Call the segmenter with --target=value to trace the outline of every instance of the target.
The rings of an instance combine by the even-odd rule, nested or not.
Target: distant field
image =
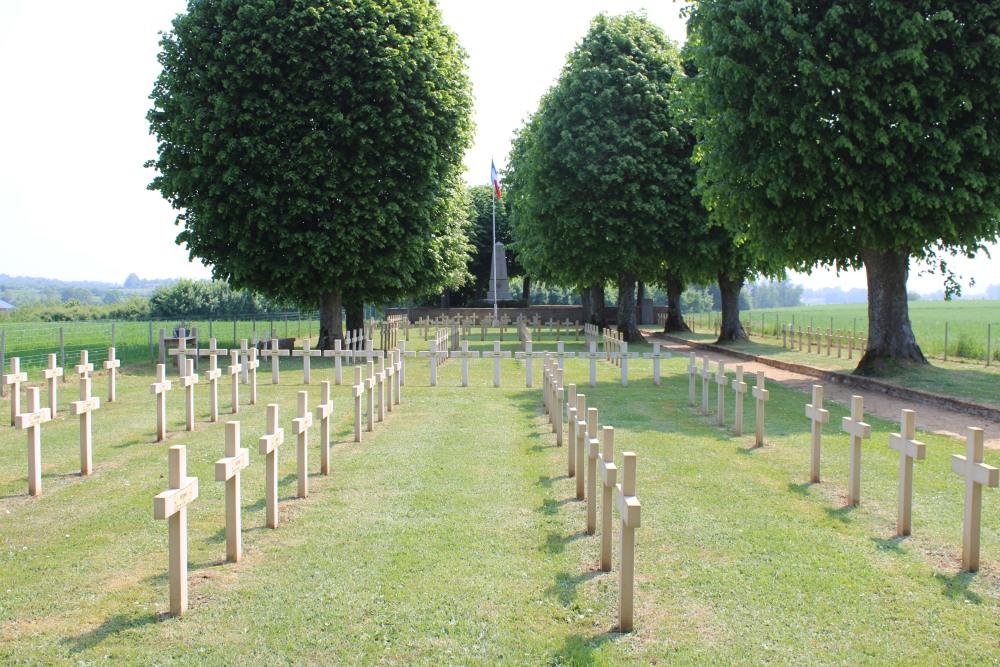
[[[960,359],[985,363],[989,354],[992,363],[1000,362],[1000,300],[964,300],[960,301],[916,301],[909,304],[911,324],[920,347],[927,357],[941,358]],[[781,338],[781,324],[791,324],[795,327],[841,330],[845,335],[850,332],[867,335],[868,319],[867,304],[848,304],[842,305],[804,306],[789,308],[759,309],[742,313],[743,324],[751,323],[750,337]],[[704,332],[717,327],[719,313],[702,313],[691,316],[698,331]],[[945,344],[947,324],[947,349]]]

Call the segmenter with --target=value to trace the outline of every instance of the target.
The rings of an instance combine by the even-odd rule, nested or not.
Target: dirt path
[[[916,425],[918,429],[953,437],[964,441],[967,427],[973,426],[985,429],[985,447],[1000,451],[1000,421],[949,410],[937,406],[905,400],[879,393],[827,382],[824,385],[824,399],[849,407],[851,395],[863,395],[865,412],[898,423],[901,410],[907,408],[916,411]],[[712,361],[723,361],[729,369],[738,363],[743,365],[745,372],[755,373],[763,369],[768,381],[774,381],[808,395],[817,380],[816,376],[785,370],[758,362],[749,361],[717,351],[707,353]],[[695,349],[676,342],[658,339],[661,345],[676,355],[686,356]],[[697,350],[699,358],[706,353]]]

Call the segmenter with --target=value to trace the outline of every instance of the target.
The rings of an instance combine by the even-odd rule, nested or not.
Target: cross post
[[[333,402],[331,398],[330,391],[331,386],[329,381],[323,381],[321,384],[321,398],[320,403],[315,410],[315,416],[320,426],[320,443],[321,473],[328,476],[330,472],[330,419],[333,409]]]
[[[1000,482],[1000,469],[984,464],[984,433],[981,428],[967,428],[966,455],[952,455],[951,465],[952,471],[965,479],[965,493],[963,527],[963,546],[962,569],[967,572],[975,572],[979,571],[982,500],[982,487],[997,487]]]
[[[900,454],[899,463],[897,536],[901,537],[910,535],[912,528],[912,498],[913,460],[923,460],[926,455],[926,445],[919,441],[915,440],[915,411],[903,409],[901,413],[901,433],[890,433],[889,446]]]
[[[735,418],[734,427],[735,435],[739,436],[742,435],[743,421],[743,409],[744,397],[747,392],[748,385],[743,379],[743,364],[736,364],[736,375],[731,386],[736,394],[735,407]]]
[[[186,475],[186,446],[176,445],[168,449],[169,473],[169,488],[154,497],[154,518],[158,520],[168,519],[169,547],[169,601],[170,615],[181,616],[187,611],[188,603],[187,559],[187,506],[198,497],[198,479]]]
[[[230,421],[226,423],[225,440],[225,457],[218,460],[215,464],[215,481],[225,483],[226,525],[226,553],[228,562],[239,562],[242,557],[241,520],[241,471],[249,466],[249,449],[240,447],[240,421]]]
[[[617,473],[617,467],[614,463],[614,428],[606,425],[603,429],[603,442],[602,455],[598,465],[602,482],[601,521],[601,546],[600,569],[605,572],[611,571],[612,564],[613,518],[614,496]]]
[[[16,417],[14,426],[18,429],[27,431],[28,457],[28,479],[30,496],[38,496],[41,492],[42,475],[41,448],[41,424],[51,420],[51,413],[49,408],[40,408],[40,388],[30,386],[27,390],[27,410]]]
[[[863,439],[871,439],[871,426],[862,421],[864,416],[863,403],[863,396],[852,395],[851,416],[842,418],[842,430],[850,435],[848,483],[848,499],[847,506],[852,507],[860,505],[861,471],[861,451]]]
[[[165,364],[157,364],[157,372],[156,381],[152,383],[150,389],[152,394],[156,395],[157,411],[157,441],[161,441],[165,439],[166,427],[166,393],[172,389],[172,382],[166,379],[166,375]]]
[[[766,388],[766,376],[762,369],[757,372],[757,381],[756,385],[752,391],[756,404],[756,429],[755,446],[760,447],[764,445],[764,426],[765,404],[769,399],[769,392]]]
[[[273,529],[277,529],[279,522],[278,499],[278,462],[277,457],[279,448],[284,442],[284,429],[279,427],[279,404],[267,404],[266,432],[259,440],[259,453],[265,457],[265,482],[266,526]]]
[[[641,505],[636,496],[636,454],[626,451],[623,455],[622,483],[616,486],[616,499],[621,522],[621,562],[619,578],[619,632],[629,632],[633,631],[634,589],[634,580],[635,572],[634,565],[635,531],[641,524]]]
[[[297,498],[308,498],[308,432],[313,423],[313,415],[308,409],[308,391],[298,391],[297,397],[298,401],[298,417],[293,420],[293,432],[297,437]]]
[[[822,425],[829,422],[829,412],[823,408],[823,385],[812,385],[812,403],[805,406],[805,416],[811,420],[811,445],[810,468],[810,482],[818,484],[821,480],[820,470]]]
[[[10,373],[2,376],[3,384],[11,387],[11,426],[15,426],[17,417],[20,412],[21,391],[20,387],[21,383],[27,382],[28,378],[27,373],[20,371],[20,361],[19,357],[11,357],[10,362]]]
[[[80,475],[89,476],[92,472],[92,412],[100,408],[100,398],[91,396],[91,379],[81,377],[79,381],[79,400],[70,403],[70,414],[80,418]]]

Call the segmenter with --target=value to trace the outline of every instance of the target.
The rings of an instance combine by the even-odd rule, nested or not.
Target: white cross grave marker
[[[168,449],[169,469],[169,489],[154,496],[154,518],[160,520],[167,519],[169,523],[169,595],[171,615],[180,616],[187,612],[188,602],[187,559],[187,506],[198,497],[198,479],[186,475],[186,446],[176,445]]]
[[[619,630],[624,633],[633,631],[634,585],[635,570],[634,565],[635,529],[641,526],[641,505],[636,496],[636,454],[626,451],[623,455],[622,483],[616,487],[616,499],[621,521],[620,531],[621,535],[621,561],[619,581]]]
[[[175,357],[175,362],[177,363],[179,375],[182,376],[186,373],[186,356],[188,352],[187,345],[187,333],[185,329],[181,329],[177,338],[177,347],[167,351],[169,355]]]
[[[315,418],[319,422],[320,430],[320,445],[321,473],[325,475],[329,475],[330,469],[330,419],[333,409],[333,402],[330,395],[330,381],[323,381],[321,384],[321,398],[320,403],[315,410]]]
[[[963,546],[962,569],[967,572],[978,572],[979,566],[982,501],[982,486],[997,487],[1000,482],[1000,469],[984,464],[984,431],[979,428],[967,428],[966,455],[952,455],[951,466],[953,472],[965,478],[965,492],[963,530]]]
[[[566,386],[564,393],[566,400],[567,449],[568,461],[568,477],[574,477],[576,474],[576,445],[577,441],[576,428],[578,423],[576,402],[577,402],[576,384],[571,383]],[[558,408],[561,413],[562,407],[561,402],[559,406],[552,406]]]
[[[610,571],[612,566],[613,511],[617,472],[617,467],[614,463],[614,428],[606,425],[603,429],[603,444],[602,455],[598,465],[602,482],[602,495],[601,508],[602,512],[601,527],[601,547],[600,570],[606,572]]]
[[[92,373],[94,369],[93,364],[89,362],[89,354],[88,350],[81,350],[79,360],[80,363],[74,367],[75,370],[81,378],[86,377],[90,377],[90,373]]]
[[[297,475],[298,479],[297,490],[297,498],[308,498],[308,432],[313,423],[313,415],[308,409],[308,391],[299,391],[297,395],[298,399],[298,417],[292,421],[293,425],[293,432],[297,437]]]
[[[260,364],[258,357],[258,349],[255,347],[250,349],[250,355],[248,359],[244,364],[244,369],[249,371],[250,398],[249,405],[256,405],[257,401],[257,370]]]
[[[852,507],[860,505],[861,471],[861,451],[863,439],[871,439],[871,426],[862,421],[864,416],[863,403],[863,396],[853,395],[852,399],[851,416],[842,418],[842,430],[850,435],[848,486],[848,506]]]
[[[891,433],[889,446],[900,454],[899,463],[897,536],[903,537],[911,534],[913,460],[923,460],[926,455],[926,445],[919,441],[915,440],[915,411],[903,409],[901,413],[901,433]]]
[[[653,366],[654,374],[653,376],[654,386],[661,386],[661,381],[660,362],[661,358],[671,359],[671,354],[669,351],[661,352],[661,347],[659,343],[653,343],[653,353],[644,353],[642,357],[649,359],[649,358],[653,359]]]
[[[708,405],[709,403],[709,384],[712,382],[713,376],[709,368],[709,360],[706,355],[703,359],[703,365],[700,373],[702,381],[702,406],[701,413],[707,415],[709,411]]]
[[[316,356],[322,356],[322,350],[311,350],[311,343],[309,339],[304,339],[302,349],[300,350],[294,350],[291,352],[292,356],[301,357],[303,366],[303,380],[304,384],[311,384],[311,357]]]
[[[199,375],[194,372],[193,363],[193,359],[186,359],[186,374],[179,379],[180,386],[185,387],[186,423],[186,431],[194,431],[194,426],[195,411],[194,404],[194,387],[199,381]]]
[[[361,367],[355,367],[355,382],[352,388],[352,393],[354,400],[354,413],[355,417],[354,422],[355,426],[354,437],[355,442],[362,442],[362,398],[364,391],[364,387],[362,379],[362,371]]]
[[[209,368],[206,375],[209,385],[210,417],[210,421],[214,423],[218,421],[218,381],[223,371],[217,366],[217,356],[221,354],[226,354],[228,350],[216,348],[216,338],[210,338],[210,348],[201,352],[209,357]]]
[[[766,388],[766,377],[764,372],[761,370],[757,372],[757,383],[752,392],[754,398],[756,403],[756,431],[755,446],[760,447],[764,445],[764,426],[765,404],[769,399],[769,392]]]
[[[150,385],[151,394],[156,395],[157,411],[157,441],[161,441],[165,439],[166,427],[166,393],[172,389],[172,382],[166,379],[166,368],[165,364],[157,364],[157,372],[156,381]]]
[[[42,376],[47,382],[49,401],[49,407],[53,418],[56,417],[58,404],[57,396],[58,378],[64,375],[64,369],[57,366],[57,355],[53,353],[48,355],[48,367],[42,371]]]
[[[810,468],[810,482],[818,484],[821,480],[820,470],[821,456],[821,447],[822,425],[829,422],[829,412],[823,408],[823,385],[812,385],[812,403],[805,406],[805,416],[811,420],[811,445]]]
[[[576,474],[575,478],[576,482],[576,500],[585,500],[585,467],[587,424],[585,420],[586,414],[586,396],[582,394],[577,394],[576,401],[576,433],[575,462]]]
[[[30,386],[27,390],[27,410],[16,417],[14,426],[18,429],[27,431],[28,455],[28,473],[29,495],[38,496],[41,492],[42,477],[41,472],[41,424],[51,420],[51,413],[49,409],[40,407],[40,388]]]
[[[272,384],[279,384],[280,374],[280,357],[284,356],[286,357],[290,355],[290,351],[286,349],[279,349],[279,339],[275,337],[271,339],[271,347],[269,354],[271,363],[272,379]]]
[[[689,355],[689,363],[687,368],[689,376],[689,405],[694,408],[697,404],[696,399],[696,378],[698,374],[698,369],[696,355],[693,351]]]
[[[589,341],[589,352],[580,354],[580,358],[586,358],[590,360],[589,369],[589,387],[596,387],[596,360],[602,356],[596,349],[597,341]]]
[[[91,378],[79,378],[79,401],[70,402],[70,415],[80,416],[80,475],[89,476],[92,472],[92,412],[100,408],[100,398],[91,396]]]
[[[735,435],[739,436],[742,435],[743,421],[743,409],[744,397],[747,391],[748,385],[743,379],[743,368],[742,364],[736,364],[736,375],[731,386],[736,394],[735,407],[735,420],[734,427]]]
[[[468,341],[463,339],[461,351],[450,352],[450,357],[457,357],[462,359],[462,387],[469,387],[468,358],[479,358],[480,356],[479,351],[474,351],[470,352],[468,349]]]
[[[16,422],[16,418],[20,412],[21,391],[20,387],[21,383],[26,383],[28,379],[27,372],[20,372],[20,359],[17,357],[11,357],[10,362],[10,373],[2,376],[3,384],[11,387],[11,426],[15,426]]]
[[[226,511],[226,553],[228,562],[238,562],[242,559],[241,518],[241,471],[249,466],[249,449],[240,447],[240,421],[230,421],[226,423],[225,442],[225,457],[218,460],[215,465],[215,481],[225,483]]]
[[[230,350],[230,364],[227,368],[227,372],[231,377],[231,382],[232,386],[231,390],[232,414],[237,414],[239,410],[239,379],[242,368],[242,364],[239,363],[239,352],[236,350]]]
[[[267,431],[259,440],[259,453],[265,456],[265,480],[266,526],[273,529],[277,529],[279,521],[278,500],[278,465],[277,456],[279,448],[284,442],[284,429],[278,427],[279,421],[279,404],[267,404]]]
[[[108,403],[116,402],[116,378],[117,370],[121,365],[121,361],[116,356],[116,351],[115,347],[108,347],[108,359],[103,363],[103,367],[108,371],[109,385]]]
[[[533,359],[541,356],[541,352],[533,352],[531,340],[524,343],[526,349],[520,352],[516,352],[514,356],[519,359],[524,359],[525,363],[525,388],[532,388],[533,384]]]
[[[374,367],[373,362],[368,361],[366,365],[367,372],[364,384],[366,395],[366,429],[369,433],[374,431],[374,390],[375,386]]]
[[[482,355],[485,358],[492,357],[494,361],[494,387],[498,389],[501,385],[500,372],[500,364],[501,358],[511,358],[511,351],[500,351],[500,341],[494,341],[494,347],[492,352],[483,352]]]
[[[717,424],[723,427],[724,423],[725,390],[728,383],[728,379],[725,370],[725,363],[719,360],[715,381],[717,385]]]
[[[597,438],[597,424],[598,412],[596,408],[589,408],[587,415],[587,430],[586,443],[587,465],[586,493],[587,499],[586,534],[592,535],[596,532],[597,514],[597,462],[600,450],[600,442]]]

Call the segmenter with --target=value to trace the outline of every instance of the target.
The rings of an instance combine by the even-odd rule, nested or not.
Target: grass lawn
[[[541,363],[535,363],[535,389],[525,389],[523,362],[503,361],[503,389],[492,388],[492,360],[470,362],[471,386],[463,390],[458,359],[439,368],[438,387],[430,388],[427,359],[409,359],[402,403],[360,444],[354,444],[350,387],[335,387],[331,476],[318,475],[318,428],[310,433],[310,497],[295,500],[295,445],[289,429],[302,379],[297,361],[282,360],[282,385],[274,387],[263,363],[257,406],[243,406],[238,416],[252,463],[243,473],[244,561],[225,564],[223,484],[214,481],[213,462],[223,455],[224,423],[208,424],[206,385],[198,385],[196,430],[185,434],[182,393],[176,387],[168,398],[169,440],[156,445],[151,369],[131,367],[119,381],[119,402],[101,407],[94,417],[95,473],[88,480],[78,477],[78,421],[66,413],[76,385],[63,385],[60,417],[43,427],[43,496],[27,498],[25,433],[0,425],[0,664],[287,664],[566,665],[786,663],[931,664],[995,662],[1000,630],[1000,493],[984,491],[982,571],[960,574],[963,481],[950,471],[949,457],[965,444],[923,432],[928,460],[916,463],[912,538],[895,539],[897,455],[886,446],[894,424],[872,419],[873,437],[865,446],[861,508],[845,510],[847,441],[838,428],[848,409],[833,404],[824,439],[823,484],[808,485],[809,423],[804,416],[805,396],[771,384],[766,447],[753,450],[753,408],[748,399],[743,438],[687,407],[686,359],[664,361],[662,387],[653,388],[651,361],[631,360],[629,388],[620,387],[618,369],[600,362],[597,388],[588,387],[588,361],[567,360],[567,382],[577,382],[602,423],[616,427],[616,452],[636,451],[643,524],[637,532],[636,633],[616,633],[617,571],[597,572],[600,537],[584,535],[585,503],[574,501],[573,480],[566,477],[566,450],[558,448],[540,409]],[[191,610],[181,619],[167,617],[167,525],[152,518],[152,496],[166,488],[166,447],[188,445],[188,474],[200,478],[200,495],[188,513]],[[279,402],[287,439],[280,452],[281,527],[264,529],[262,457],[257,452],[267,402]],[[314,362],[310,406],[318,402],[320,379],[333,379],[331,361]],[[220,408],[229,409],[228,381],[220,384]],[[107,391],[102,374],[95,382],[96,395]],[[996,451],[987,451],[987,463],[1000,464]],[[470,349],[492,347],[473,339]]]

